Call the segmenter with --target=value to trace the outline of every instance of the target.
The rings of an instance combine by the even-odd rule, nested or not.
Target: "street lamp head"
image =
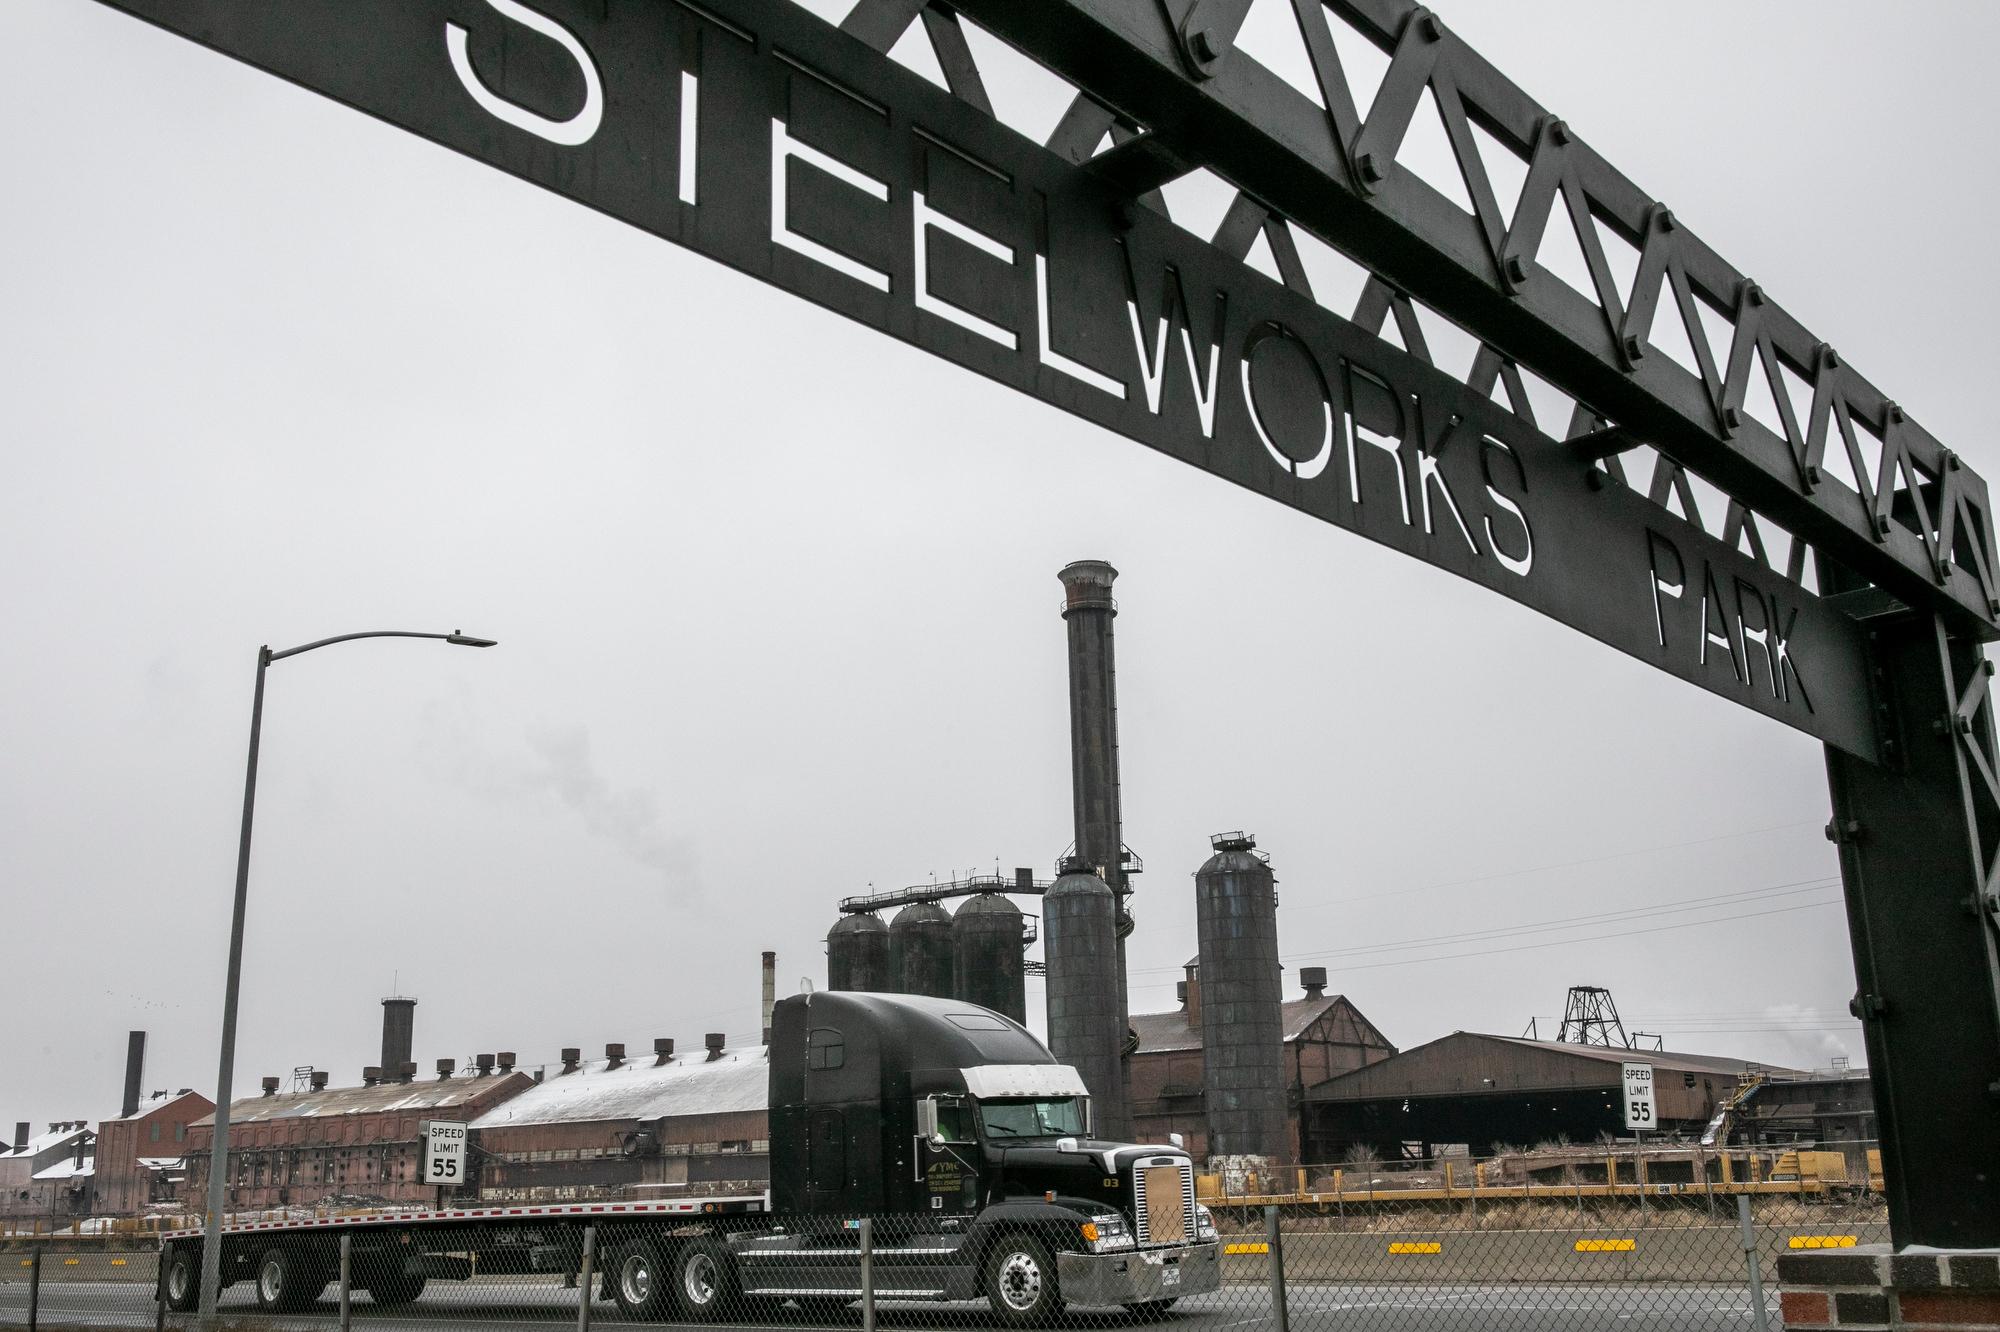
[[[497,645],[497,640],[489,639],[466,635],[456,630],[444,637],[449,644],[481,648],[485,648]]]

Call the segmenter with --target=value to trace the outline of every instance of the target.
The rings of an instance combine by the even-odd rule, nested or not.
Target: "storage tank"
[[[892,992],[896,989],[890,964],[889,926],[871,911],[842,916],[827,934],[828,988],[835,991]]]
[[[957,910],[953,923],[955,996],[1026,1024],[1023,914],[1006,896],[992,892],[984,892],[968,898]]]
[[[1211,838],[1214,853],[1195,875],[1205,1099],[1211,1157],[1255,1156],[1283,1162],[1291,1156],[1283,1053],[1282,980],[1277,941],[1275,880],[1267,859],[1255,852],[1255,837],[1232,831]]]
[[[1113,892],[1081,856],[1064,860],[1061,876],[1043,897],[1042,932],[1047,971],[1046,998],[1049,1047],[1059,1060],[1074,1067],[1091,1093],[1093,1136],[1123,1140],[1131,1138],[1125,1097],[1122,1052],[1125,1027],[1118,995],[1116,908]]]
[[[889,928],[890,972],[898,992],[946,998],[954,997],[952,919],[947,910],[929,901],[910,904],[897,914]]]

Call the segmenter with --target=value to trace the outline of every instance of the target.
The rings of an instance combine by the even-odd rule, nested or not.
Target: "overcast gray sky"
[[[1804,1065],[1861,1057],[1818,746],[1479,589],[1225,484],[646,235],[84,0],[15,0],[0,9],[0,112],[8,127],[0,296],[0,607],[0,831],[8,936],[0,1120],[114,1115],[127,1028],[153,1033],[148,1085],[211,1087],[254,651],[365,628],[464,629],[503,640],[489,653],[398,641],[341,646],[272,668],[247,945],[237,1087],[311,1063],[350,1083],[375,1056],[381,995],[416,993],[419,1060],[512,1048],[533,1066],[567,1045],[756,1032],[758,951],[777,949],[783,990],[825,978],[822,939],[840,895],[996,867],[1049,866],[1070,839],[1066,699],[1057,567],[1086,556],[1116,563],[1127,841],[1145,857],[1132,950],[1135,1010],[1163,1010],[1194,939],[1190,877],[1215,830],[1252,829],[1279,869],[1287,966],[1314,963],[1404,1047],[1462,1028],[1516,1034],[1578,983],[1610,985],[1628,1020],[1681,1049]],[[2000,472],[1986,417],[1997,287],[1988,241],[2000,12],[1986,5],[1622,4],[1492,1],[1447,7],[1446,20],[1986,474]],[[1464,942],[1440,937],[1561,921],[1570,928]]]

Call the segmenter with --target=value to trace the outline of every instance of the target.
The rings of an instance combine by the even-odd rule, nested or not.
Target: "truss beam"
[[[1589,404],[1593,408],[1894,596],[1984,641],[2000,636],[2000,598],[1986,485],[1881,391],[1421,6],[1399,0],[1293,0],[1322,96],[1314,101],[1237,49],[1190,69],[1185,35],[1216,9],[1228,34],[1236,6],[1216,0],[954,0],[956,8],[1150,132],[1165,153],[1202,165]],[[1427,91],[1439,110],[1475,210],[1469,214],[1395,160]],[[1344,21],[1393,58],[1372,108],[1356,109],[1327,25]],[[1596,289],[1592,300],[1551,277],[1535,259],[1557,209],[1575,225]],[[1526,164],[1526,180],[1512,213],[1501,208],[1471,135],[1474,124]],[[1650,345],[1655,316],[1686,320],[1701,370],[1692,374]],[[1599,225],[1631,244],[1641,256],[1630,292],[1621,295],[1600,247]],[[1744,413],[1752,373],[1770,379],[1784,430],[1778,434]],[[1698,301],[1734,329],[1728,348],[1704,345]],[[1849,455],[1860,493],[1827,475],[1829,449]],[[1811,387],[1811,406],[1801,414],[1779,382],[1787,372]]]

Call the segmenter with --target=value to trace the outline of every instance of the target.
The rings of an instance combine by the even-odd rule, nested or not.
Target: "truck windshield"
[[[1083,1129],[1083,1110],[1078,1098],[1056,1099],[1022,1099],[984,1100],[979,1103],[980,1121],[988,1138],[1020,1138],[1082,1135]]]

